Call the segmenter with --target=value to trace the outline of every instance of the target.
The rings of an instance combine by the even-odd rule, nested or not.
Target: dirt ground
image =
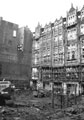
[[[84,97],[79,97],[82,99],[78,99],[78,97],[76,102],[74,98],[72,101],[74,101],[70,104],[74,103],[76,103],[71,106],[69,106],[70,105],[68,101],[68,106],[69,107],[66,107],[67,103],[66,105],[66,100],[64,97],[62,103],[63,101],[62,107],[61,104],[61,97],[54,98],[54,110],[52,107],[52,103],[51,105],[52,101],[51,96],[49,97],[37,98],[32,95],[32,91],[28,90],[23,90],[25,91],[19,91],[15,92],[15,94],[13,96],[14,105],[13,103],[11,106],[7,105],[3,106],[0,107],[0,120],[84,120]]]

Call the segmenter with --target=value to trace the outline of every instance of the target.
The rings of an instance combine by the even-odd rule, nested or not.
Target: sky
[[[71,7],[71,3],[73,3],[73,5],[76,9],[77,6],[79,10],[83,7],[84,3],[84,0],[0,0],[0,17],[3,17],[4,20],[15,23],[19,25],[19,27],[22,27],[27,25],[33,33],[35,31],[35,27],[38,25],[38,21],[44,28],[44,25],[49,23],[50,22],[54,22],[56,18],[59,19],[62,15],[62,17],[66,17],[66,12],[69,11],[70,7]]]

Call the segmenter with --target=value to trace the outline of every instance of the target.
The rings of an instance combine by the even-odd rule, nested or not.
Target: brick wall
[[[32,34],[30,30],[25,30],[24,39],[24,51],[22,52],[17,50],[17,46],[20,44],[19,29],[18,25],[10,22],[4,21],[6,20],[1,20],[0,23],[0,65],[2,66],[1,68],[2,72],[0,78],[1,80],[4,77],[8,79],[15,80],[29,80],[31,77],[31,59],[32,43]]]

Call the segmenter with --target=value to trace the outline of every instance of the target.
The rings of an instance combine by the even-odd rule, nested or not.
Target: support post
[[[76,99],[76,88],[77,86],[75,84],[75,106],[77,102]]]
[[[54,108],[54,82],[52,82],[52,108]]]

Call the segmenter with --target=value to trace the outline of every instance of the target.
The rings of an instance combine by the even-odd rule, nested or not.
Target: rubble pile
[[[5,108],[2,107],[1,111],[0,109],[0,120],[43,120],[44,119],[42,115],[41,117],[39,110],[31,107],[32,108],[23,107],[16,109],[17,108],[12,108],[12,109],[9,107],[3,107]]]
[[[18,92],[14,94],[14,104],[12,106],[4,105],[6,106],[1,106],[0,109],[0,120],[84,120],[84,100],[83,95],[81,101],[82,102],[77,102],[77,103],[75,106],[74,104],[70,107],[65,107],[64,105],[61,109],[60,104],[60,96],[58,100],[57,99],[55,96],[54,103],[54,109],[52,108],[52,104],[51,97],[47,97],[39,98],[33,97],[32,92],[28,90],[26,91],[18,91]]]

